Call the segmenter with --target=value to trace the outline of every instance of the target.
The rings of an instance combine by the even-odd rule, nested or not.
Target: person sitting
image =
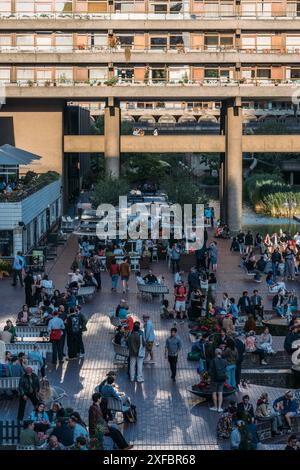
[[[238,306],[242,314],[250,314],[251,312],[251,307],[250,298],[247,291],[244,291],[238,302]]]
[[[175,314],[174,310],[169,309],[169,301],[166,299],[164,299],[161,304],[160,311],[160,315],[161,319],[175,319]]]
[[[10,342],[13,342],[17,335],[16,334],[16,329],[11,320],[7,320],[3,331],[6,331],[11,334],[11,338]],[[6,340],[5,342],[7,342]]]
[[[127,320],[128,312],[129,308],[128,305],[125,300],[121,300],[120,304],[117,307],[116,311],[116,315],[115,316],[119,318],[121,320]]]
[[[151,269],[149,270],[147,275],[143,277],[143,281],[144,280],[146,284],[156,284],[158,282],[157,277],[153,274]]]
[[[48,416],[50,424],[51,423],[55,423],[58,418],[64,418],[65,416],[65,411],[61,403],[59,402],[54,402],[51,409],[47,411]]]
[[[24,365],[21,365],[17,357],[12,357],[8,365],[11,378],[12,377],[21,377],[23,374],[24,376],[25,370]]]
[[[245,351],[248,352],[255,352],[256,348],[255,343],[255,331],[252,330],[247,333],[245,341]]]
[[[264,273],[267,262],[265,261],[264,256],[261,256],[259,260],[256,263],[256,269],[263,273]]]
[[[284,395],[276,399],[273,403],[273,408],[275,412],[279,412],[281,416],[283,416],[288,425],[288,432],[291,432],[292,423],[291,421],[292,417],[294,417],[298,416],[298,401],[293,398],[293,394],[291,391],[287,391]]]
[[[256,323],[254,318],[253,315],[249,315],[249,316],[246,321],[244,326],[244,330],[247,334],[248,333],[252,331],[256,332]]]
[[[271,293],[277,293],[281,290],[287,291],[286,290],[286,286],[284,282],[275,282],[273,279],[273,273],[271,272],[269,272],[266,277],[266,283]]]
[[[116,333],[114,337],[114,342],[119,345],[123,346],[127,346],[127,342],[125,334],[124,326],[120,325],[119,325],[116,330]]]
[[[44,444],[45,440],[40,440],[37,433],[34,429],[34,422],[31,420],[25,420],[23,424],[23,430],[20,431],[19,445],[24,446],[32,446],[36,447],[40,446]]]
[[[235,297],[234,299],[233,297],[229,299],[230,301],[230,308],[229,312],[232,316],[232,319],[234,325],[238,320],[239,316],[239,310],[237,305],[235,301]]]
[[[236,237],[233,237],[232,243],[231,244],[230,251],[238,252],[240,251],[240,247]]]
[[[272,347],[272,337],[270,333],[269,332],[269,328],[265,327],[262,333],[258,336],[256,336],[255,340],[255,344],[256,348],[255,353],[259,355],[261,365],[267,365],[266,358],[267,355],[274,354],[274,351]]]
[[[53,281],[48,279],[48,275],[44,274],[43,278],[40,285],[46,289],[52,289],[53,287]]]
[[[83,278],[82,274],[81,274],[79,269],[76,269],[75,273],[72,274],[71,279],[69,286],[70,287],[74,287],[78,288],[82,285],[84,284]]]
[[[298,441],[297,435],[295,434],[291,434],[288,438],[287,444],[284,450],[287,451],[300,451],[300,445]]]
[[[137,286],[140,285],[145,285],[145,281],[143,277],[141,276],[141,272],[139,271],[137,272],[136,273],[136,282]]]
[[[46,411],[45,412],[45,407],[44,403],[38,403],[35,407],[34,411],[32,411],[30,415],[30,419],[34,424],[34,428],[36,432],[44,432],[48,429],[50,428],[50,424],[49,417]]]
[[[300,340],[300,326],[297,322],[295,324],[291,326],[289,331],[286,336],[284,343],[284,348],[287,353],[291,355],[292,355],[295,350],[296,350],[293,346],[293,342]]]
[[[226,334],[230,335],[229,336],[233,334],[235,330],[234,325],[231,314],[226,314],[224,318],[223,317],[222,327],[226,330]]]
[[[272,306],[275,311],[279,317],[283,318],[285,314],[286,300],[282,290],[280,290],[273,298],[272,302]]]
[[[81,418],[79,414],[75,412],[73,412],[69,419],[68,423],[69,427],[73,430],[73,443],[75,443],[77,438],[77,437],[81,436],[87,438],[85,439],[89,439],[89,435],[85,425]]]
[[[64,450],[64,446],[60,443],[55,435],[51,435],[48,442],[47,446],[45,448],[46,451],[53,451],[60,450]]]
[[[262,298],[259,294],[258,296],[258,292],[256,289],[253,291],[253,295],[250,298],[251,310],[255,320],[258,314],[263,320],[263,309]]]
[[[73,445],[73,429],[70,428],[67,423],[65,419],[66,418],[59,418],[56,420],[56,424],[54,428],[51,432],[51,436],[56,436],[57,440],[65,447],[69,447]]]
[[[122,402],[122,409],[126,410],[130,405],[130,401],[129,397],[122,392],[118,392],[114,383],[115,379],[114,376],[108,376],[106,383],[102,388],[101,390],[101,394],[104,399],[110,398],[114,398]]]
[[[271,425],[272,435],[280,435],[279,429],[282,427],[282,420],[279,414],[277,413],[269,407],[268,398],[268,394],[263,392],[257,401],[255,416],[258,421],[271,420]]]
[[[17,316],[16,325],[23,325],[28,324],[30,318],[29,309],[27,304],[24,304],[21,311],[19,312]]]
[[[254,420],[254,410],[253,406],[250,402],[250,398],[249,395],[245,395],[242,397],[242,401],[237,405],[237,418],[240,419],[245,419],[245,414],[249,414]]]
[[[41,372],[41,376],[44,377],[45,375],[45,359],[40,351],[38,344],[35,344],[34,347],[33,351],[28,351],[28,361],[37,361],[40,367]]]

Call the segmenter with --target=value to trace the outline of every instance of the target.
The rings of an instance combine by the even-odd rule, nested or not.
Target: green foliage
[[[111,205],[117,206],[119,202],[119,196],[123,196],[127,194],[130,188],[127,180],[123,178],[115,179],[110,177],[106,177],[98,181],[96,185],[93,193],[91,196],[91,201],[94,207],[96,207],[103,203],[113,204]]]
[[[100,115],[92,125],[91,128],[92,135],[93,134],[100,135],[104,135],[104,116],[102,115]]]
[[[121,135],[132,135],[133,132],[134,122],[126,121],[121,121]]]
[[[123,176],[127,179],[129,183],[134,184],[138,184],[150,181],[158,184],[162,182],[166,174],[167,166],[165,162],[159,159],[158,155],[148,154],[122,154],[122,160],[121,167]]]
[[[118,77],[115,76],[111,78],[104,82],[105,85],[109,86],[113,86],[117,84],[118,82]]]
[[[204,163],[209,169],[212,173],[213,170],[219,170],[220,162],[220,154],[218,153],[205,153],[199,155],[200,161],[200,163]]]
[[[169,198],[173,203],[177,203],[183,206],[185,204],[193,204],[202,203],[206,202],[206,196],[202,189],[195,183],[191,181],[191,178],[183,173],[175,175],[169,175],[164,182],[163,186]]]
[[[252,207],[258,212],[260,212],[274,216],[289,216],[289,208],[285,207],[286,203],[293,203],[297,206],[291,208],[292,213],[296,213],[300,208],[300,192],[293,190],[291,186],[286,184],[279,175],[257,174],[259,175],[254,175],[246,180],[245,187],[246,196]]]

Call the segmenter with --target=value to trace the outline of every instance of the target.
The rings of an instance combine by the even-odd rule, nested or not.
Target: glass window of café
[[[0,230],[0,256],[6,257],[7,256],[13,256],[13,231],[11,230]]]

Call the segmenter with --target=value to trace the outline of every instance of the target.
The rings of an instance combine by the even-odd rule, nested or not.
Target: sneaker
[[[261,365],[268,365],[268,363],[264,360],[262,360],[261,363]]]
[[[80,354],[79,356],[80,358],[84,358],[85,356],[85,354]]]
[[[138,383],[143,383],[144,382],[143,378],[142,380],[137,380]]]
[[[212,411],[218,411],[218,408],[216,407],[210,407],[209,410]]]
[[[223,413],[224,410],[222,408],[218,408],[217,410],[219,413]]]
[[[184,325],[184,320],[182,320],[178,323],[182,325],[183,323]]]

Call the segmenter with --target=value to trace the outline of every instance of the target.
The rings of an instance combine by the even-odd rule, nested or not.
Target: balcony
[[[0,193],[0,203],[15,203],[20,202],[39,191],[46,186],[50,185],[55,182],[57,182],[60,178],[58,174],[54,172],[49,172],[43,174],[37,175],[27,182],[26,180],[22,179],[19,180],[14,187],[10,186],[13,191],[7,191],[2,189]],[[57,188],[57,183],[53,187]]]

